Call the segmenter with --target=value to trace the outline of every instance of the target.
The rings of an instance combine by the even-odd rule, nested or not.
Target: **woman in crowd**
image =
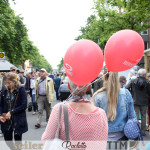
[[[31,114],[35,115],[37,110],[37,106],[35,98],[36,96],[36,90],[35,83],[36,81],[35,72],[32,71],[31,73],[30,86],[30,87],[32,91],[32,101],[33,109],[33,113]]]
[[[87,86],[83,86],[79,87],[70,81],[69,82],[69,88],[71,92],[72,96],[71,100],[66,104],[68,108],[69,126],[70,141],[105,141],[104,147],[102,149],[106,149],[106,145],[108,130],[107,118],[105,113],[104,110],[103,110],[92,105],[89,100],[85,99],[85,95],[88,88]],[[50,140],[55,138],[55,136],[58,124],[58,116],[59,104],[58,104],[56,105],[55,105],[52,111],[49,119],[48,124],[42,136],[42,141]],[[66,140],[64,124],[63,118],[62,120],[60,120],[59,132],[60,134],[59,138],[64,141]]]
[[[26,118],[26,113],[25,111],[27,107],[27,97],[26,93],[25,88],[20,86],[20,84],[19,79],[17,74],[13,73],[9,72],[11,73],[7,73],[5,77],[5,82],[6,88],[2,90],[2,93],[0,103],[0,114],[1,128],[3,135],[4,133],[4,138],[8,146],[12,149],[14,148],[13,137],[13,131],[14,133],[14,140],[18,142],[17,144],[21,143],[22,139],[22,134],[28,131],[27,119]],[[16,145],[16,142],[15,143]]]
[[[105,77],[104,87],[100,89],[95,93],[94,94],[92,98],[92,101],[94,101],[95,106],[99,107],[105,110],[108,120],[108,141],[114,141],[123,140],[127,140],[127,138],[124,134],[123,130],[126,123],[128,119],[127,107],[126,104],[128,100],[128,105],[130,112],[129,112],[131,119],[137,121],[135,111],[134,112],[133,100],[131,96],[131,95],[127,89],[120,88],[120,85],[118,77],[118,73],[113,72],[109,72]]]

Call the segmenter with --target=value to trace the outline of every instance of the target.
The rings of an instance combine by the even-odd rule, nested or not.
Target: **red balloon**
[[[144,51],[144,42],[141,36],[136,32],[132,30],[129,30],[125,29],[127,30],[122,30],[118,32],[111,36],[106,45],[105,48],[104,54],[105,60],[106,65],[109,71],[116,72],[124,71],[129,69],[136,65],[141,59],[143,55]]]
[[[80,40],[70,46],[65,55],[64,60],[64,64],[66,71],[66,73],[71,81],[75,84],[79,86],[81,86],[89,83],[95,79],[99,74],[103,66],[103,54],[100,48],[97,44],[92,41],[88,40]]]

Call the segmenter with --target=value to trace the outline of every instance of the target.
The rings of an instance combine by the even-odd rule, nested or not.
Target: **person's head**
[[[126,77],[124,76],[120,76],[119,79],[119,81],[121,85],[121,88],[125,83],[126,85]]]
[[[64,84],[68,84],[68,80],[64,80],[63,83]]]
[[[146,69],[139,69],[138,72],[138,76],[141,77],[146,77]]]
[[[16,69],[17,68],[13,66],[11,67],[10,68],[10,72],[17,73]]]
[[[46,69],[42,68],[40,71],[40,76],[41,78],[45,78],[47,76],[47,72]]]
[[[134,76],[135,74],[135,70],[132,69],[130,72],[130,77]]]
[[[59,74],[57,74],[56,76],[58,79],[59,75]]]
[[[31,73],[32,78],[33,77],[35,77],[35,72],[33,70]]]
[[[5,77],[5,81],[6,89],[11,89],[9,90],[13,89],[17,89],[17,86],[18,88],[20,84],[19,79],[19,77],[16,73],[10,72],[8,73],[7,73]]]
[[[150,73],[148,73],[147,75],[149,82],[150,80]]]
[[[22,69],[21,68],[20,73],[23,77],[24,76],[24,72],[26,72]]]
[[[70,91],[72,95],[83,96],[86,94],[86,90],[87,91],[89,86],[88,85],[80,86],[75,85],[71,80],[69,80],[68,85]]]
[[[31,78],[31,74],[29,73],[27,73],[26,76],[27,78]]]

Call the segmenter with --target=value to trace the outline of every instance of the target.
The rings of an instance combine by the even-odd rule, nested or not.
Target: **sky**
[[[87,18],[93,13],[92,6],[93,8],[93,0],[15,0],[16,2],[15,6],[11,1],[11,8],[14,9],[16,15],[21,15],[24,19],[23,21],[26,26],[28,30],[29,39],[33,42],[35,46],[37,46],[40,51],[40,52],[48,61],[52,66],[55,70],[63,57],[64,57],[67,50],[75,41],[74,39],[79,35],[80,35],[80,31],[79,31],[81,26],[85,26]]]

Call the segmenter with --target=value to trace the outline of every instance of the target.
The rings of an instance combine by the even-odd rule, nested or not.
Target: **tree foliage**
[[[64,58],[62,58],[60,62],[57,66],[58,67],[58,71],[61,71],[61,69],[64,65]]]
[[[44,68],[48,70],[46,71],[52,71],[52,67],[51,66],[45,58],[39,52],[38,48],[34,46],[32,41],[29,40],[28,33],[27,34],[28,31],[26,27],[23,22],[23,18],[18,15],[17,17],[14,12],[10,7],[9,2],[8,0],[1,0],[0,3],[0,47],[0,51],[6,52],[5,53],[5,54],[8,60],[15,65],[20,65],[24,64],[25,60],[29,60],[32,62],[33,66],[34,67],[39,68],[37,69]]]
[[[145,30],[150,27],[150,21],[149,23],[150,17],[150,4],[149,0],[94,0],[94,8],[95,12],[93,16],[93,14],[87,19],[87,23],[85,27],[81,27],[80,32],[81,30],[81,35],[80,35],[75,39],[78,40],[83,38],[92,40],[99,44],[104,49],[106,43],[110,36],[114,33],[120,30],[125,29],[131,29],[136,31],[140,33],[141,31]],[[121,12],[118,11],[121,10]]]

